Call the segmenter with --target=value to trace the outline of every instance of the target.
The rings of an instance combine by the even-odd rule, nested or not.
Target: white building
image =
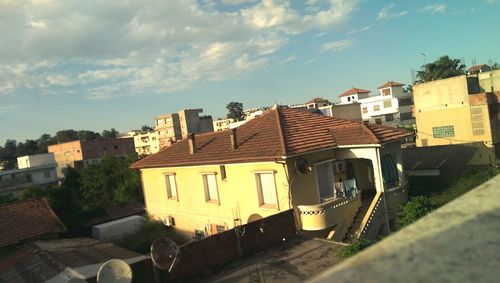
[[[361,103],[360,104],[362,115],[362,120],[377,124],[382,124],[392,126],[415,125],[415,120],[412,114],[412,109],[413,105],[412,94],[403,91],[404,84],[390,81],[377,88],[379,89],[379,94],[375,96],[369,96],[370,91],[361,89],[354,88],[347,91],[340,95],[341,104],[347,104],[355,102]]]
[[[134,144],[135,150],[136,151],[138,155],[148,155],[156,153],[160,151],[160,144],[159,133],[156,131],[152,132],[145,132],[137,133],[133,136],[134,140]]]
[[[223,131],[227,129],[229,129],[231,123],[235,122],[235,120],[231,118],[224,119],[220,119],[220,118],[214,121],[213,120],[213,124],[214,132]]]
[[[6,171],[0,171],[0,193],[11,193],[15,195],[19,194],[24,188],[34,185],[44,185],[57,183],[59,180],[56,169],[57,165],[53,153],[49,153],[47,154],[34,155],[28,156],[18,157],[17,161],[20,168]]]

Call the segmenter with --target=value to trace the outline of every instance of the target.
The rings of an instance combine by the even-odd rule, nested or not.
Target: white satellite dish
[[[166,270],[170,273],[178,261],[180,257],[180,251],[178,245],[172,240],[168,238],[164,237],[165,238],[159,238],[155,240],[151,246],[151,258],[155,266],[162,270]]]
[[[111,259],[103,264],[100,268],[97,274],[97,283],[112,283],[114,282],[119,283],[130,283],[132,280],[132,271],[129,265],[125,261],[118,259]]]

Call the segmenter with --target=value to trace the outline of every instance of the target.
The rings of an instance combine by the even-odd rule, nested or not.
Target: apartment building
[[[360,103],[360,106],[362,114],[362,119],[371,123],[388,125],[391,126],[400,126],[415,125],[415,120],[412,113],[413,101],[412,94],[403,90],[404,84],[391,81],[389,81],[378,87],[378,94],[374,96],[370,96],[370,91],[363,89],[353,88],[343,93],[339,96],[341,105],[353,103]]]
[[[484,80],[481,87],[478,76],[469,76],[463,75],[440,80],[417,84],[413,86],[414,96],[414,112],[418,132],[416,142],[417,146],[427,146],[482,142],[488,147],[496,150],[496,156],[499,157],[500,131],[500,89],[494,89],[495,81],[489,78]],[[480,74],[494,78],[495,74],[484,72]],[[486,83],[491,91],[483,92]]]
[[[214,128],[212,118],[210,115],[200,116],[204,109],[184,109],[177,113],[165,114],[155,116],[155,126],[154,130],[158,133],[160,148],[164,148],[169,146],[179,140],[187,137],[189,133],[194,133],[196,134],[208,132],[212,132]]]
[[[235,120],[231,118],[226,118],[228,119],[218,119],[214,121],[213,120],[213,124],[214,132],[223,131],[230,128],[230,124],[234,122],[235,122]]]
[[[160,141],[158,132],[154,131],[152,132],[138,132],[133,135],[135,151],[136,151],[138,155],[148,155],[156,153],[160,150]]]

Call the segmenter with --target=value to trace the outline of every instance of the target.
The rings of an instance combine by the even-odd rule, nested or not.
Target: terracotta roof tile
[[[64,226],[57,216],[50,207],[45,198],[38,198],[17,202],[0,205],[0,247],[2,247],[17,243],[23,240],[53,232],[59,232],[65,230]]]
[[[344,145],[381,144],[411,136],[411,133],[384,126],[366,125],[360,122],[335,118],[314,113],[305,110],[288,108],[276,108],[244,124],[237,129],[237,137],[238,147],[235,151],[231,149],[230,138],[230,131],[195,135],[196,150],[195,154],[189,154],[188,140],[184,139],[168,148],[164,149],[158,153],[145,158],[133,164],[131,168],[149,168],[175,166],[210,164],[217,164],[258,161],[268,161],[287,156],[305,153],[312,151],[336,147]]]
[[[400,86],[404,86],[404,84],[397,82],[391,81],[389,81],[384,84],[378,87],[378,89],[386,88],[389,87]]]
[[[348,96],[353,94],[364,93],[370,93],[371,91],[363,89],[357,88],[352,88],[348,90],[340,95],[338,96],[341,97]]]

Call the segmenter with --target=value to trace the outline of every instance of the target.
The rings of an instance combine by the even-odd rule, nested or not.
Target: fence
[[[293,210],[288,210],[232,229],[203,239],[180,246],[180,257],[179,261],[174,268],[171,273],[163,272],[161,276],[164,282],[180,281],[190,277],[201,275],[208,271],[220,269],[232,261],[272,247],[281,244],[284,240],[297,236],[297,230]]]

